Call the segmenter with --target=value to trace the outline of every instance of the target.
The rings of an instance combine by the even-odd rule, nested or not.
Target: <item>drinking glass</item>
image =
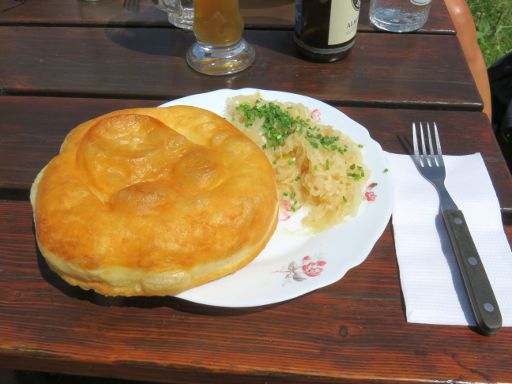
[[[422,27],[427,21],[431,4],[431,0],[371,0],[370,5],[369,17],[372,24],[378,28],[386,31],[399,33],[416,31]]]
[[[188,51],[186,57],[187,62],[192,68],[201,73],[211,75],[225,75],[239,72],[250,66],[255,58],[255,50],[242,36],[244,25],[243,19],[240,13],[238,0],[194,0],[194,17],[193,30],[197,41]]]
[[[160,9],[168,14],[168,19],[171,24],[179,28],[187,30],[192,30],[194,14],[193,0],[153,0],[153,3]]]

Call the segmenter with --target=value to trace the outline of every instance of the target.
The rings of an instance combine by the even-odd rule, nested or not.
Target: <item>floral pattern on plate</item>
[[[284,282],[283,284],[293,281],[297,281],[298,282],[306,280],[307,278],[311,278],[319,276],[324,270],[324,266],[328,263],[317,256],[314,260],[311,256],[304,256],[299,264],[294,261],[290,262],[287,268],[275,272],[285,273]]]
[[[365,196],[366,201],[371,202],[375,201],[377,197],[377,195],[374,191],[374,189],[378,184],[374,182],[367,186],[364,196]]]

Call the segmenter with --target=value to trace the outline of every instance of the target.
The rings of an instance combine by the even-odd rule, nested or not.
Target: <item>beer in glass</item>
[[[187,62],[194,69],[202,73],[213,75],[222,75],[236,73],[250,66],[254,60],[255,56],[254,48],[246,42],[242,36],[244,27],[243,19],[240,13],[238,0],[194,0],[194,17],[193,30],[197,40],[187,53]]]
[[[238,0],[195,0],[195,14],[193,28],[197,40],[205,44],[220,46],[226,46],[234,44],[238,42],[242,36],[244,25],[238,6]]]

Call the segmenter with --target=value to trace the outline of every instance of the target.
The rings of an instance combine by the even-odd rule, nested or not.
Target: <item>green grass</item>
[[[471,10],[477,29],[478,42],[483,54],[487,66],[489,66],[505,54],[512,51],[512,0],[468,0],[468,4]]]

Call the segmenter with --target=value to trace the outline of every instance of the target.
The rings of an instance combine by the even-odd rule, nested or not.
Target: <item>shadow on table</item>
[[[151,384],[148,382],[108,378],[104,378],[84,376],[71,375],[56,373],[51,373],[34,371],[18,370],[0,370],[0,383],[5,384]]]
[[[184,58],[188,49],[194,44],[195,38],[192,32],[178,29],[144,28],[105,28],[105,34],[112,41],[118,45],[127,49],[152,55],[172,57]],[[252,31],[247,31],[243,34],[247,41],[257,49],[261,48],[271,50],[282,55],[299,57],[296,50],[293,40],[293,32],[289,31],[268,31],[256,33]]]
[[[184,58],[189,47],[196,41],[193,32],[175,28],[169,24],[169,29],[158,25],[141,25],[140,20],[151,19],[155,9],[150,8],[141,10],[138,14],[120,13],[109,21],[110,26],[104,29],[106,36],[112,41],[118,45],[134,51],[153,55]],[[252,31],[249,26],[244,32],[244,38],[256,47],[272,50],[281,54],[289,56],[298,56],[293,41],[293,32],[281,28],[262,31]],[[255,8],[262,7],[257,1],[247,1],[245,8]],[[287,1],[279,0],[273,0],[276,6],[281,5]],[[125,28],[132,25],[135,27]]]
[[[108,38],[115,43],[127,49],[152,55],[165,56],[172,56],[181,58],[185,57],[188,48],[194,43],[195,39],[192,32],[175,29],[171,32],[171,28],[167,29],[155,28],[105,28],[105,33]]]
[[[43,279],[49,284],[67,296],[82,301],[87,301],[93,304],[103,307],[117,307],[150,308],[167,307],[183,312],[213,316],[236,316],[258,312],[277,306],[278,304],[258,307],[244,308],[229,308],[210,306],[191,302],[171,296],[158,296],[146,297],[142,296],[132,297],[109,297],[98,294],[91,290],[85,290],[67,283],[55,272],[51,270],[36,243],[37,261],[39,270]]]
[[[154,7],[142,8],[138,13],[122,12],[112,13],[116,15],[108,21],[109,27],[104,28],[105,35],[113,42],[127,49],[152,55],[184,57],[187,50],[195,41],[194,35],[191,31],[187,31],[175,28],[166,20],[162,22],[159,17],[155,18],[155,13],[160,16],[165,14]]]

